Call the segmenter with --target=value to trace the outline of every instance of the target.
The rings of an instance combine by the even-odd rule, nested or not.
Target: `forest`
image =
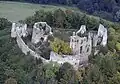
[[[118,0],[10,0],[9,1],[13,1],[28,2],[32,3],[45,4],[55,4],[53,5],[59,4],[64,5],[73,6],[77,7],[84,12],[92,15],[98,16],[105,19],[112,21],[119,22],[120,20],[120,1]],[[8,1],[8,0],[2,0],[4,1]]]
[[[78,70],[74,70],[73,66],[68,63],[64,63],[61,67],[57,63],[53,65],[53,63],[52,62],[48,64],[43,64],[40,59],[36,59],[29,55],[25,56],[18,47],[17,43],[16,43],[15,39],[11,38],[10,36],[11,22],[4,18],[0,18],[0,84],[120,84],[120,34],[119,36],[120,30],[120,25],[116,23],[110,23],[105,20],[101,19],[96,19],[89,17],[85,15],[81,15],[78,13],[73,12],[69,10],[64,11],[60,9],[59,9],[52,12],[45,12],[44,10],[36,11],[34,15],[26,18],[25,20],[21,20],[20,22],[24,22],[28,24],[28,27],[32,27],[35,22],[44,21],[46,21],[52,28],[63,29],[79,29],[80,25],[85,24],[87,25],[87,30],[97,30],[98,28],[99,23],[101,23],[107,27],[108,29],[108,43],[107,48],[100,48],[101,52],[96,56],[95,57],[92,53],[89,57],[89,66],[80,68]],[[65,34],[61,34],[63,35],[54,35],[61,40],[66,41]],[[66,50],[65,47],[64,50]]]

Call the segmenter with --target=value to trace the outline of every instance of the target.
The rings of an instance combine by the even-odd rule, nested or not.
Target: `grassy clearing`
[[[85,14],[78,9],[79,8],[73,7],[64,6],[56,5],[58,6],[48,5],[36,4],[26,3],[14,2],[4,1],[0,1],[0,17],[2,17],[6,18],[11,21],[15,22],[20,20],[24,20],[26,17],[31,16],[33,15],[35,11],[40,10],[49,11],[53,11],[59,8],[61,8],[63,10],[70,9],[74,11],[75,12],[82,14]],[[87,14],[88,17],[94,18],[99,20],[99,17],[97,17],[90,15]],[[113,24],[109,21],[105,21],[108,22],[109,24]]]
[[[77,9],[75,8],[64,6],[65,7],[59,6],[45,5],[37,4],[25,3],[15,2],[1,1],[0,2],[0,17],[4,17],[12,21],[15,21],[22,20],[29,16],[33,15],[36,10],[37,10],[52,11],[56,9],[60,8],[64,10],[69,9]]]

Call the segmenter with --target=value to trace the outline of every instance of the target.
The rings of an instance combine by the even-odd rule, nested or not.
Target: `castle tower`
[[[86,26],[84,25],[82,25],[80,29],[75,33],[76,32],[73,32],[73,36],[70,37],[70,46],[73,51],[73,54],[78,55],[90,55],[91,53],[92,43],[91,38],[89,33],[86,37],[85,33],[86,35]]]

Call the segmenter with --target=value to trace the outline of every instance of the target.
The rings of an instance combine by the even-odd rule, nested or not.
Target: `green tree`
[[[92,18],[88,18],[87,20],[87,24],[86,24],[89,29],[89,30],[94,29],[96,29],[97,30],[99,26],[99,21],[91,17]]]
[[[73,21],[73,12],[71,10],[67,10],[65,11],[66,15],[66,24],[65,22],[66,26],[66,30],[68,28],[72,28],[72,24],[74,24]]]
[[[116,50],[120,51],[120,43],[118,41],[115,46],[116,46]]]
[[[94,58],[92,59],[94,59],[91,65],[92,66],[88,66],[90,67],[86,70],[86,74],[83,79],[84,79],[83,82],[85,82],[85,81],[89,84],[112,84],[110,83],[112,78],[115,82],[114,78],[116,78],[117,70],[115,60],[113,58],[113,54],[111,53],[109,53],[105,55],[101,54],[97,56]]]
[[[61,40],[57,38],[55,38],[53,42],[50,43],[51,46],[53,51],[59,54],[72,54],[72,52],[71,48],[70,48],[68,43]]]
[[[17,84],[17,82],[14,78],[10,78],[6,80],[5,83],[6,84]]]
[[[77,84],[77,80],[74,68],[73,67],[73,66],[68,63],[64,63],[60,68],[58,72],[57,73],[56,77],[58,81],[58,84]]]
[[[59,69],[59,67],[56,63],[52,63],[52,62],[48,64],[41,64],[37,65],[35,69],[34,68],[30,76],[29,74],[30,77],[29,80],[31,80],[27,83],[30,84],[57,84],[57,82],[55,78],[56,77],[56,73]]]
[[[51,26],[53,26],[54,21],[53,23],[54,20],[53,13],[51,12],[46,12],[45,15],[45,20],[47,23],[48,24]]]
[[[11,22],[4,18],[0,18],[0,30],[7,28],[11,26]]]
[[[66,20],[65,16],[66,18],[64,11],[60,9],[56,10],[54,12],[54,23],[55,27],[60,28],[64,28],[64,24]]]
[[[88,71],[87,78],[86,79],[88,83],[89,84],[104,84],[104,78],[101,72],[99,67],[96,65],[92,65]]]
[[[40,22],[40,21],[44,22],[45,20],[46,15],[45,17],[45,11],[43,10],[38,10],[40,11],[36,11],[34,15],[35,18],[35,22]]]
[[[34,16],[30,16],[25,19],[25,24],[26,22],[27,26],[32,28],[35,22],[35,17]]]
[[[67,4],[68,5],[72,5],[72,0],[66,0]]]

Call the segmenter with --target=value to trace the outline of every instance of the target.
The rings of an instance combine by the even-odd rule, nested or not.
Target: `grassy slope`
[[[8,19],[8,20],[15,21],[22,20],[29,16],[32,16],[36,10],[52,11],[54,11],[56,9],[60,8],[64,10],[69,9],[74,10],[72,11],[77,12],[81,14],[85,14],[83,13],[79,10],[79,9],[74,7],[62,6],[58,5],[58,6],[49,5],[35,4],[25,3],[15,2],[1,1],[0,2],[0,17],[4,17]],[[91,15],[87,15],[87,16],[95,18],[95,19],[99,19],[99,17],[96,17]],[[107,22],[111,23],[112,22],[107,21]]]
[[[15,2],[10,2],[6,1],[8,2],[2,1],[0,1],[0,17],[4,17],[12,21],[15,21],[22,20],[29,16],[33,15],[36,10],[42,10],[42,9],[46,11],[52,11],[56,9],[60,8],[64,10],[67,8],[68,9],[76,9],[74,8],[69,7],[63,6],[65,7],[59,6],[46,5],[36,4],[25,3]]]

